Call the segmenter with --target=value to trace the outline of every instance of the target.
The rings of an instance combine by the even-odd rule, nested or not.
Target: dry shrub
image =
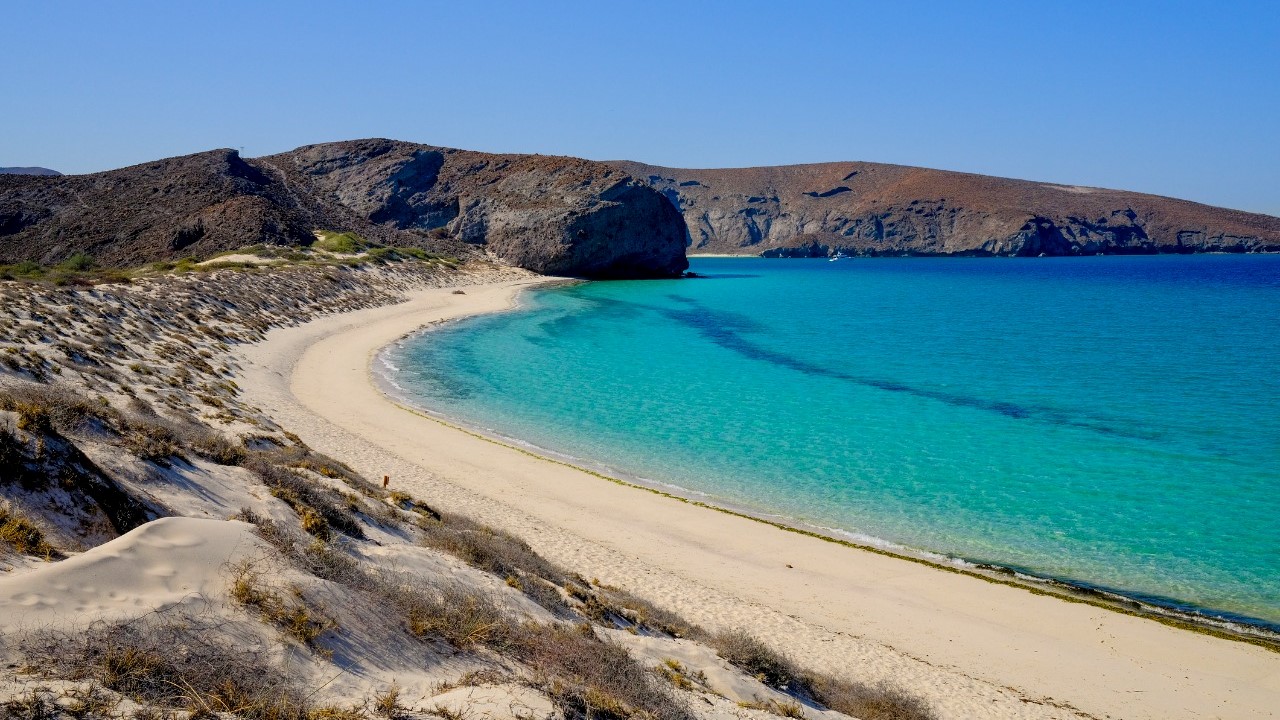
[[[91,402],[67,390],[59,388],[31,385],[10,388],[0,393],[0,410],[15,412],[18,416],[18,428],[33,433],[70,433],[80,430],[94,420],[110,425],[118,420],[118,414],[108,406],[98,402]]]
[[[182,446],[189,449],[198,456],[215,463],[226,466],[239,465],[247,458],[246,450],[242,443],[230,440],[222,434],[202,425],[193,423],[178,428],[176,433]]]
[[[241,509],[229,519],[246,522],[255,526],[258,535],[287,557],[293,555],[296,539],[271,519],[264,517],[246,507]]]
[[[123,445],[128,452],[141,459],[164,465],[172,458],[184,458],[183,448],[178,434],[170,423],[158,418],[137,418],[127,423],[123,433]]]
[[[270,490],[273,495],[288,504],[300,517],[307,532],[323,540],[330,539],[329,529],[333,528],[350,537],[361,539],[365,536],[357,518],[346,506],[345,500],[340,493],[316,484],[294,470],[278,466],[268,461],[263,453],[252,453],[243,465],[256,475]]]
[[[793,701],[779,701],[773,698],[763,700],[745,701],[737,703],[739,707],[761,710],[783,717],[792,718],[796,720],[802,720],[806,717],[800,704]]]
[[[424,544],[453,555],[473,566],[504,579],[516,578],[520,590],[540,605],[554,612],[564,611],[564,606],[559,593],[553,586],[565,583],[568,579],[567,573],[535,552],[527,543],[509,533],[483,525],[463,516],[438,513],[439,520],[423,517],[418,524],[424,534]]]
[[[308,606],[298,592],[294,592],[294,598],[286,598],[264,584],[261,574],[251,561],[244,561],[233,568],[232,583],[230,593],[232,599],[244,606],[258,610],[266,620],[308,647],[315,647],[315,641],[321,633],[335,626],[321,611]]]
[[[642,666],[622,647],[598,638],[589,625],[568,626],[526,623],[515,630],[508,640],[509,651],[531,669],[538,685],[548,692],[566,718],[594,718],[602,720],[620,720],[624,718],[641,717],[657,720],[689,720],[692,716],[689,710],[666,689],[655,684],[656,677]]]
[[[884,684],[872,685],[848,681],[801,669],[790,659],[743,631],[737,630],[710,637],[709,642],[725,660],[756,677],[764,683],[788,693],[804,701],[811,701],[862,720],[932,720],[936,716],[923,701]],[[785,714],[786,707],[771,708],[780,714]]]
[[[234,646],[219,639],[217,628],[211,621],[189,615],[164,619],[156,617],[116,624],[99,622],[80,632],[44,631],[24,638],[19,644],[26,663],[47,675],[77,681],[92,681],[141,703],[182,710],[198,716],[226,713],[251,720],[307,720],[309,710],[305,695],[279,668],[266,661],[266,650]]]
[[[400,715],[402,708],[400,701],[401,691],[397,683],[393,682],[384,692],[373,695],[373,709],[375,713],[383,717],[390,718],[394,718]]]
[[[811,676],[810,681],[812,688],[823,704],[832,709],[862,720],[932,720],[936,716],[930,707],[921,699],[884,684],[872,685],[842,680],[826,676]]]
[[[48,560],[58,556],[57,550],[45,539],[42,531],[28,519],[16,511],[0,505],[0,542],[11,547],[19,554],[37,556]]]
[[[24,694],[0,704],[0,720],[61,720],[65,716],[57,704],[55,696],[49,691],[44,689],[33,689]]]
[[[409,631],[416,636],[442,640],[460,649],[481,646],[493,647],[502,645],[511,630],[510,622],[498,607],[481,594],[451,584],[440,588],[410,585],[402,580],[398,583],[391,578],[383,578],[375,590],[403,611]]]
[[[711,638],[711,643],[722,658],[753,676],[765,684],[784,691],[793,692],[804,689],[803,672],[787,657],[775,651],[756,638],[739,629],[717,635]]]
[[[660,607],[621,588],[598,584],[592,589],[575,587],[571,591],[583,604],[583,610],[596,621],[608,625],[634,625],[638,628],[679,638],[701,639],[707,636],[706,631],[684,619],[675,613]]]

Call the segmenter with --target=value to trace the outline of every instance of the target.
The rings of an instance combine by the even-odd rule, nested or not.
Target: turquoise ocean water
[[[634,478],[672,485],[722,504],[843,534],[1122,592],[1175,606],[1280,627],[1280,256],[1161,256],[1054,259],[877,259],[821,260],[693,259],[691,269],[707,277],[672,281],[600,282],[528,292],[517,311],[462,321],[400,343],[383,354],[387,377],[409,401],[468,424]]]

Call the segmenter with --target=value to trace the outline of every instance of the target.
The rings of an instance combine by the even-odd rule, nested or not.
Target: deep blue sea
[[[837,261],[694,258],[697,280],[597,282],[528,292],[517,311],[461,321],[403,342],[383,355],[391,378],[413,403],[455,419],[632,478],[670,485],[728,506],[853,537],[1080,583],[1280,627],[1280,257],[1214,255],[1040,259],[849,259]]]

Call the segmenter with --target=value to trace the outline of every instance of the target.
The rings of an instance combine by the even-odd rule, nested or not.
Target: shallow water
[[[386,353],[392,378],[415,403],[450,417],[626,474],[687,489],[751,511],[973,561],[991,563],[1158,600],[1280,625],[1280,256],[1165,256],[1050,259],[887,259],[819,260],[693,259],[704,279],[595,283],[528,292],[519,311],[461,321],[403,343]]]

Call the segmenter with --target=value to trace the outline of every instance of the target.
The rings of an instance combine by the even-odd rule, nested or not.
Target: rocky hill
[[[1158,196],[1096,188],[1059,185],[901,166],[854,162],[734,169],[684,170],[617,161],[612,165],[635,177],[644,178],[681,210],[689,227],[689,252],[809,256],[843,253],[853,255],[1059,255],[1271,251],[1280,250],[1280,218],[1220,208]]]
[[[0,174],[0,264],[27,261],[53,265],[80,253],[105,266],[132,266],[193,256],[198,259],[255,244],[309,245],[319,231],[354,232],[375,243],[420,249],[467,258],[487,255],[536,272],[591,277],[673,277],[686,269],[685,247],[694,252],[804,256],[837,254],[1030,255],[1280,250],[1280,218],[1130,192],[1040,183],[917,168],[855,162],[739,169],[682,170],[625,162],[604,163],[566,157],[483,153],[380,139],[310,145],[268,157],[245,159],[232,150],[216,150],[89,175],[59,176]]]
[[[57,171],[41,167],[0,167],[0,174],[28,175],[57,176],[62,175]]]
[[[365,140],[309,146],[267,158],[245,159],[232,150],[216,150],[84,176],[0,176],[0,263],[26,261],[56,263],[80,252],[104,265],[126,266],[190,256],[201,257],[254,244],[305,245],[315,241],[315,230],[355,232],[374,242],[467,256],[488,252],[507,262],[539,272],[594,277],[668,277],[685,269],[683,219],[658,193],[610,165],[569,158],[478,153],[385,140]]]
[[[340,206],[366,222],[403,233],[447,234],[469,245],[483,246],[506,261],[537,272],[602,277],[676,276],[688,266],[683,253],[685,230],[680,214],[647,185],[606,164],[565,157],[529,155],[498,155],[383,140],[363,140],[309,146],[261,160],[283,174],[289,186],[324,206]]]

